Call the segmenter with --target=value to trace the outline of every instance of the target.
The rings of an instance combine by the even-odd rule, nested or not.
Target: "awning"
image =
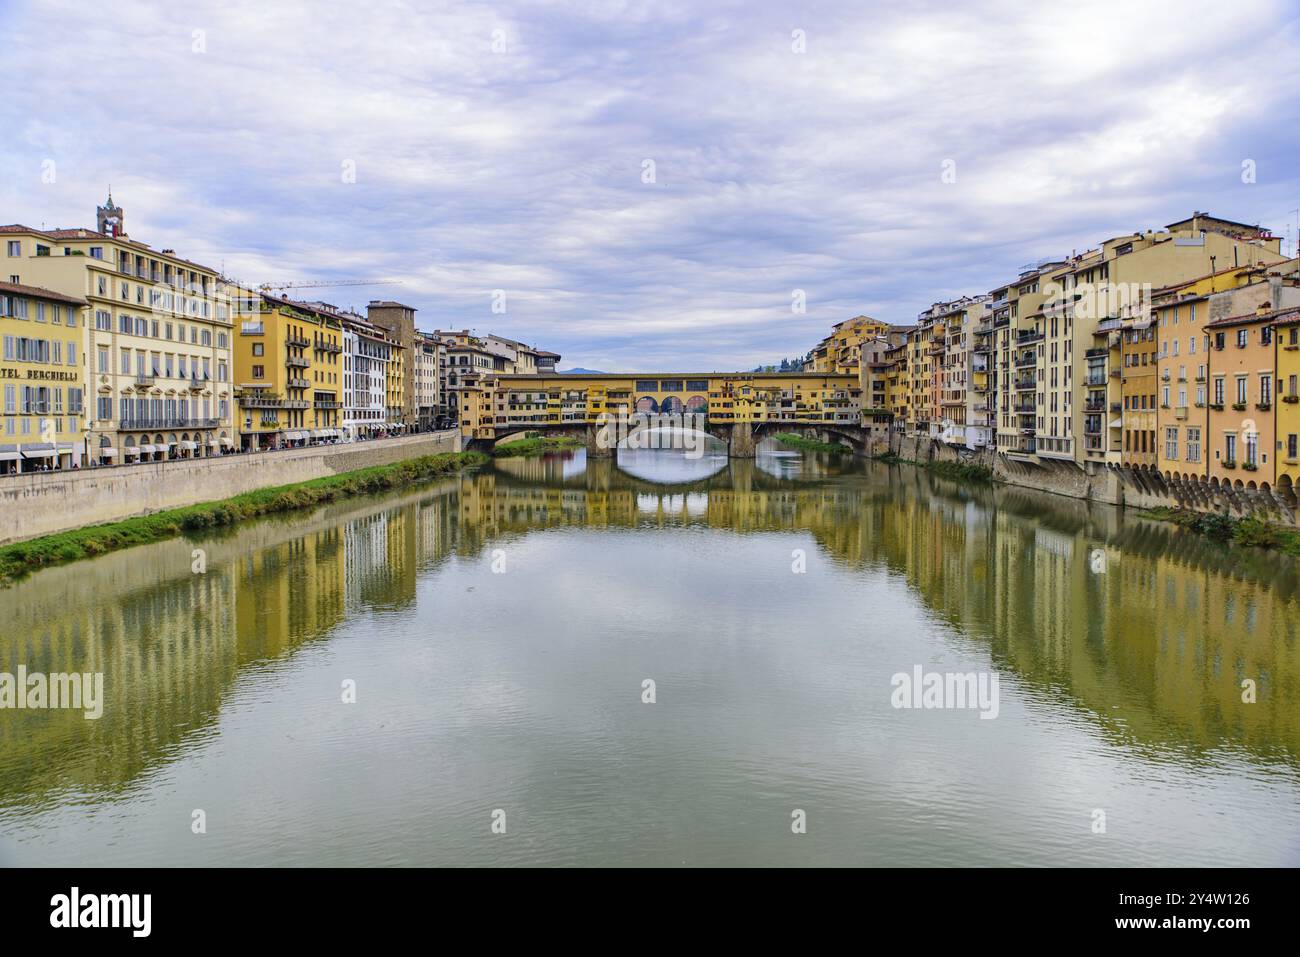
[[[139,446],[139,452],[146,454],[151,454],[155,452],[155,446],[151,444]]]
[[[100,456],[114,456],[118,454],[118,450],[113,447],[100,447],[97,451]]]
[[[16,451],[0,451],[0,461],[13,461],[19,459],[20,453]]]
[[[210,447],[215,447],[219,445],[218,439],[212,438],[206,443]],[[224,440],[228,442],[231,440]]]
[[[326,433],[322,430],[312,430],[309,435],[313,438],[319,438],[323,437]]]
[[[180,443],[180,447],[185,450],[190,450],[192,451],[197,449],[197,443],[193,441],[183,441]]]
[[[51,458],[56,456],[55,450],[51,449],[22,449],[22,456],[27,459],[42,458]]]
[[[1109,423],[1109,428],[1116,429],[1122,428],[1122,419],[1116,419]]]
[[[234,444],[233,440],[227,437],[221,437],[220,441],[222,445],[233,446]]]

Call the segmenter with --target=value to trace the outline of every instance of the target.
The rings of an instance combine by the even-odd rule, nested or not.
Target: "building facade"
[[[85,404],[88,456],[92,463],[103,465],[211,455],[233,445],[232,322],[226,287],[214,269],[181,258],[171,249],[156,250],[127,236],[124,211],[110,199],[97,210],[97,228],[40,230],[22,226],[1,227],[10,281],[42,287],[87,302],[88,319],[78,346],[87,363]]]
[[[86,300],[48,290],[9,282],[0,282],[0,338],[3,342],[3,360],[0,364],[0,382],[3,386],[3,424],[0,428],[0,474],[81,467],[86,461],[86,368],[84,355]]]

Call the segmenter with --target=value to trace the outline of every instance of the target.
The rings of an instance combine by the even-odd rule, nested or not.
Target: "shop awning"
[[[233,440],[227,437],[220,438],[220,444],[228,446],[233,446],[234,444]],[[216,439],[213,443],[215,444]]]
[[[156,451],[155,446],[151,444],[147,445],[143,445],[139,446],[139,452],[146,454],[151,454]]]
[[[192,441],[183,441],[180,443],[180,447],[185,450],[196,450],[198,446],[196,442]]]
[[[20,453],[16,451],[0,451],[0,461],[13,461],[19,459]]]
[[[113,447],[100,447],[97,451],[100,456],[114,456],[118,454],[118,450]]]
[[[21,449],[23,457],[28,459],[49,458],[53,458],[57,454],[54,449],[25,449]]]

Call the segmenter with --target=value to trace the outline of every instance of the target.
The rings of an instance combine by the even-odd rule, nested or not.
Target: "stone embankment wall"
[[[935,461],[959,461],[988,467],[997,482],[1105,504],[1146,509],[1159,507],[1182,508],[1205,512],[1226,512],[1237,517],[1259,512],[1276,521],[1300,525],[1300,510],[1294,496],[1275,490],[1239,489],[1211,484],[1205,480],[1167,479],[1158,473],[1135,469],[1098,468],[1088,471],[1071,462],[1033,464],[1017,462],[986,449],[975,452],[961,451],[945,443],[924,437],[895,435],[890,438],[890,451],[904,459],[920,463]]]
[[[453,430],[374,441],[93,469],[0,477],[0,544],[200,503],[220,500],[265,487],[290,484],[417,457],[460,450],[460,435]]]

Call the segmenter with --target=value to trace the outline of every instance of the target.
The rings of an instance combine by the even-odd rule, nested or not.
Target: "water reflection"
[[[0,863],[73,861],[89,847],[106,863],[549,863],[615,861],[789,862],[779,823],[792,800],[819,806],[823,833],[798,851],[802,863],[889,863],[888,855],[922,854],[922,863],[1300,863],[1300,674],[1296,563],[1269,553],[1229,551],[1165,525],[1127,518],[1110,508],[1011,489],[962,487],[914,469],[800,457],[797,471],[782,454],[698,465],[654,451],[588,461],[581,452],[506,461],[403,496],[344,503],[205,540],[207,573],[191,572],[192,541],[171,541],[44,572],[3,593],[0,670],[105,672],[105,717],[87,722],[79,712],[0,710]],[[888,676],[915,663],[941,669],[997,668],[1007,699],[996,722],[891,710]],[[549,829],[526,844],[482,848],[476,814],[508,795]],[[235,824],[198,846],[176,840],[201,800]],[[653,672],[667,693],[655,710],[639,706],[640,679]],[[1095,806],[1122,822],[1103,843],[1087,827]],[[363,689],[356,708],[338,704],[343,678]],[[1244,680],[1258,683],[1258,703],[1242,704]],[[792,574],[792,551],[808,551],[806,572]],[[979,829],[980,841],[952,841],[964,828]]]

